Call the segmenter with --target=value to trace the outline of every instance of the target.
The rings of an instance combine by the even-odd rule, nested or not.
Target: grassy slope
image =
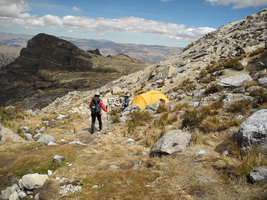
[[[263,199],[265,194],[265,185],[252,185],[246,182],[244,176],[237,176],[227,168],[232,167],[230,158],[226,158],[217,153],[215,149],[222,145],[222,141],[227,141],[227,135],[214,133],[206,135],[199,135],[197,144],[190,146],[186,152],[160,158],[151,158],[147,155],[142,155],[141,152],[149,153],[150,147],[148,137],[158,137],[162,133],[151,132],[152,125],[160,127],[159,123],[146,123],[131,133],[127,131],[127,124],[113,123],[104,114],[103,118],[104,128],[102,132],[97,131],[94,135],[90,135],[88,131],[90,121],[88,115],[70,114],[67,119],[59,120],[48,128],[46,133],[56,136],[58,146],[47,146],[31,142],[24,144],[5,143],[0,145],[0,154],[1,158],[0,173],[6,177],[13,177],[35,172],[46,173],[47,169],[53,170],[53,175],[48,183],[40,190],[42,198],[47,199],[158,199],[216,199],[220,200],[229,199]],[[64,197],[59,197],[56,191],[59,187],[57,182],[52,180],[56,177],[65,177],[82,186],[82,190]],[[26,120],[19,119],[12,125],[14,130],[21,125],[28,126],[36,130],[36,124],[41,124],[42,120],[55,119],[55,114],[51,113],[42,117],[28,115]],[[67,161],[59,165],[52,162],[53,155],[63,155]],[[193,153],[199,149],[205,149],[211,153],[207,156],[197,156]],[[79,140],[87,145],[68,145],[68,141]],[[181,126],[181,120],[170,122],[175,129]],[[137,142],[131,143],[128,138],[134,138]],[[110,165],[116,165],[120,169],[112,169]],[[233,157],[232,161],[238,162]],[[95,185],[99,186],[93,189]]]

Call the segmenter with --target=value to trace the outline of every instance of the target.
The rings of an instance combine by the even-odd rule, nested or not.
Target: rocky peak
[[[90,89],[99,87],[119,77],[139,70],[146,66],[143,64],[138,64],[128,61],[129,62],[124,62],[87,52],[79,48],[67,41],[47,34],[42,33],[37,35],[27,42],[27,47],[22,49],[20,55],[16,60],[5,67],[0,69],[0,106],[9,105],[20,102],[31,106],[32,107],[42,107],[50,103],[55,99],[73,90]]]
[[[91,69],[92,65],[89,60],[83,61],[86,59],[90,59],[91,55],[85,52],[66,40],[60,39],[54,36],[42,33],[37,35],[27,42],[27,47],[22,49],[20,56],[17,61],[22,63],[26,61],[32,63],[35,69],[38,68],[51,68],[55,67],[67,70],[86,70]]]

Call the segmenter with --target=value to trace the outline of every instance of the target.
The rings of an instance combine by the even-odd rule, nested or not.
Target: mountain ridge
[[[127,43],[127,44],[112,42],[114,41],[105,40],[83,39],[67,37],[58,37],[68,41],[74,44],[85,51],[99,49],[103,56],[114,56],[120,54],[125,54],[133,58],[140,60],[144,62],[157,62],[161,60],[171,54],[181,51],[183,49],[180,47],[170,47],[158,45],[153,45],[133,44]],[[0,33],[0,55],[5,58],[0,60],[0,68],[6,65],[15,60],[15,58],[19,56],[20,50],[26,46],[27,41],[33,37],[32,35],[14,34]]]

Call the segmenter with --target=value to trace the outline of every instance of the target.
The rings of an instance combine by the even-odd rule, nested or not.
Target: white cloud
[[[73,11],[81,11],[81,8],[74,6],[72,8]]]
[[[209,2],[215,5],[233,5],[233,8],[239,9],[242,8],[250,7],[265,6],[267,5],[267,1],[265,0],[206,0],[206,2]]]
[[[0,9],[5,8],[2,6],[8,6],[13,5],[14,8],[9,12],[0,12],[0,26],[19,26],[28,28],[45,27],[51,27],[73,32],[83,32],[94,33],[98,35],[102,35],[110,31],[117,32],[129,32],[133,33],[135,32],[155,35],[159,37],[190,42],[195,40],[210,32],[216,30],[208,27],[190,28],[186,28],[185,25],[181,24],[168,23],[159,21],[151,20],[147,20],[143,18],[133,17],[125,17],[113,19],[103,18],[93,18],[74,16],[67,15],[69,16],[60,17],[51,15],[47,15],[40,17],[32,16],[24,12],[30,9],[28,5],[25,0],[1,0],[0,5]]]
[[[24,18],[30,17],[30,15],[26,12],[30,10],[30,6],[28,4],[25,0],[1,0],[0,3],[0,10],[1,16],[9,17],[13,17]]]

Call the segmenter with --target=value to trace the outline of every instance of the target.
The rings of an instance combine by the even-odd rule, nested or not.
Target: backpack
[[[94,114],[99,114],[101,112],[100,103],[100,98],[98,97],[94,97],[92,101],[91,113],[92,112]]]

